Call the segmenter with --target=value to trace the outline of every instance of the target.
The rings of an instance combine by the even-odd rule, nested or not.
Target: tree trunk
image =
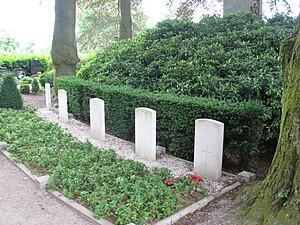
[[[254,190],[250,193],[248,201],[248,209],[246,212],[246,219],[248,224],[300,224],[300,72],[300,22],[299,20],[294,34],[283,42],[281,46],[280,57],[283,70],[283,85],[282,112],[280,134],[276,151],[272,164],[267,177],[263,182],[258,190]]]
[[[79,61],[77,53],[77,47],[75,34],[76,14],[76,0],[55,0],[55,21],[53,39],[52,44],[52,48],[51,52],[52,60],[55,70],[55,76],[68,75],[75,75],[76,69],[76,65]]]
[[[120,22],[119,39],[127,39],[132,37],[132,24],[131,13],[131,9],[130,0],[119,0],[121,14],[120,18]]]

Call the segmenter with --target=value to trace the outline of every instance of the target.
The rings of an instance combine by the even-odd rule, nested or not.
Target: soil
[[[234,209],[235,209],[237,205],[236,206],[235,200],[237,196],[238,192],[238,190],[234,190],[232,191],[227,193],[219,198],[216,199],[207,206],[202,209],[196,211],[182,218],[173,225],[225,225],[229,224],[234,225],[238,225],[239,223],[234,221],[234,214],[230,211]]]
[[[234,190],[214,200],[209,205],[186,216],[181,219],[173,224],[180,225],[224,225],[229,224],[234,225],[239,223],[234,221],[234,213],[231,211],[236,208],[237,204],[235,201],[239,193],[239,190]],[[272,155],[265,154],[262,160],[254,159],[250,165],[248,171],[256,173],[259,180],[264,179],[267,173],[272,159]],[[45,108],[45,99],[44,94],[33,94],[23,95],[24,106],[32,106],[38,108]],[[226,172],[236,172],[232,170]]]
[[[22,94],[23,102],[23,107],[32,106],[36,108],[45,108],[46,106],[45,98],[45,94],[43,93],[38,93],[36,94]]]
[[[31,180],[16,167],[4,156],[0,153],[0,225],[39,225],[43,224],[50,225],[90,225],[92,224],[73,211],[73,210],[65,206],[60,203],[46,192],[45,191],[37,190],[33,181]]]

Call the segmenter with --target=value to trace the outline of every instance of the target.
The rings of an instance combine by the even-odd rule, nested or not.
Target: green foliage
[[[0,50],[3,51],[10,52],[14,51],[18,49],[20,45],[15,39],[16,38],[7,37],[3,37],[1,38],[0,39]]]
[[[32,89],[31,87],[32,94],[33,93],[38,93],[40,89],[39,84],[38,78],[33,78],[33,80],[31,84]]]
[[[184,197],[193,195],[199,197],[203,196],[202,193],[195,190],[196,184],[188,182],[186,178],[181,178],[177,184],[173,186],[168,186],[164,184],[164,179],[170,176],[170,172],[165,169],[154,169],[154,172],[147,172],[144,164],[130,160],[126,160],[117,156],[113,150],[101,150],[97,149],[88,142],[83,143],[76,140],[69,135],[64,133],[58,126],[42,120],[36,116],[31,107],[24,110],[10,110],[0,109],[0,139],[5,141],[10,144],[8,150],[20,161],[31,168],[43,174],[49,174],[51,183],[48,187],[60,191],[66,196],[70,198],[76,198],[79,202],[84,203],[93,211],[96,218],[107,217],[114,220],[116,224],[127,224],[132,223],[144,225],[149,221],[158,220],[170,215],[176,210],[182,208],[185,203],[190,201]]]
[[[8,72],[2,75],[0,82],[0,108],[11,108],[18,109],[22,108],[23,102],[22,97],[19,90],[18,89],[15,81],[14,74]]]
[[[51,69],[51,61],[49,55],[43,54],[38,54],[40,55],[29,53],[8,53],[4,54],[0,54],[0,66],[5,68],[6,66],[7,70],[11,71],[15,68],[21,68],[25,70],[27,75],[31,75],[31,66],[30,64],[31,60],[36,59],[34,60],[39,60],[42,72],[47,71]]]
[[[280,190],[277,194],[277,198],[279,199],[288,198],[290,191],[290,189],[284,189]]]
[[[45,87],[45,84],[48,83],[49,83],[52,88],[53,86],[54,72],[52,71],[47,71],[49,72],[45,72],[40,75],[39,76],[39,80],[41,87]]]
[[[117,41],[119,36],[119,22],[120,24],[119,4],[117,0],[109,1],[89,0],[90,1],[82,0],[77,1],[78,9],[79,7],[77,24],[78,36],[77,40],[79,48],[81,52],[89,52],[101,49],[105,46]],[[146,17],[143,13],[143,11],[140,4],[136,4],[136,1],[133,1],[131,5],[132,25],[133,32],[134,34],[139,32],[145,28]]]
[[[20,84],[32,85],[30,84],[33,82],[33,78],[27,77],[25,77],[21,79]]]
[[[168,94],[156,94],[143,90],[135,89],[128,87],[120,87],[103,85],[90,81],[86,81],[77,77],[60,77],[56,79],[58,88],[66,90],[68,95],[69,110],[73,113],[76,118],[89,122],[89,98],[99,97],[105,101],[105,105],[106,127],[107,131],[119,137],[132,141],[134,140],[134,116],[135,108],[140,107],[148,107],[157,111],[157,144],[166,147],[170,152],[176,156],[189,160],[193,160],[194,128],[195,120],[201,118],[211,118],[225,123],[224,155],[237,155],[240,159],[240,163],[245,163],[245,159],[248,159],[249,155],[257,154],[262,135],[263,126],[266,112],[265,108],[261,103],[252,101],[245,101],[238,103],[233,103],[212,99],[182,96],[181,97]]]
[[[24,94],[30,94],[30,85],[25,83],[20,83],[20,84],[19,88],[21,93]]]
[[[281,82],[281,70],[278,60],[278,52],[280,41],[291,33],[295,21],[291,18],[279,15],[267,21],[263,21],[260,17],[252,13],[229,14],[222,18],[214,16],[204,18],[198,23],[176,20],[168,20],[160,23],[153,29],[149,30],[130,40],[113,44],[89,58],[79,71],[78,75],[83,78],[90,79],[99,83],[118,85],[128,85],[135,88],[141,88],[150,90],[154,92],[170,93],[209,98],[213,98],[230,102],[238,102],[248,100],[260,100],[267,108],[270,116],[266,123],[263,140],[267,140],[278,137],[280,116]]]
[[[33,78],[27,77],[23,78],[22,78],[20,82],[19,88],[21,93],[24,94],[30,94],[31,90],[31,85],[33,81]]]

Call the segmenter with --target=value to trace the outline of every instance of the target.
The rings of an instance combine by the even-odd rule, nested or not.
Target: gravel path
[[[68,123],[64,123],[60,122],[58,114],[58,110],[50,111],[43,108],[38,110],[37,115],[44,119],[57,124],[64,130],[69,133],[74,137],[81,141],[88,141],[95,146],[102,149],[113,149],[119,156],[136,161],[141,162],[145,164],[148,170],[150,170],[155,167],[161,168],[164,167],[169,169],[174,176],[180,176],[188,173],[192,171],[193,167],[192,163],[180,159],[167,154],[164,154],[158,157],[156,161],[147,161],[135,155],[134,150],[134,143],[129,142],[111,135],[107,134],[105,136],[105,141],[98,141],[91,137],[90,126],[83,123],[72,118],[69,119]],[[220,182],[216,182],[206,179],[204,179],[205,186],[209,193],[214,193],[219,191],[235,181],[234,178],[226,175],[222,175]]]
[[[0,153],[0,225],[74,225],[89,225],[93,224],[84,219],[72,210],[63,205],[50,196],[44,191],[37,190],[34,183],[24,174],[20,171],[6,158]]]

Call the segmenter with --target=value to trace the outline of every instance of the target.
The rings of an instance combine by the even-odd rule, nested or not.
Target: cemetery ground
[[[19,224],[34,225],[46,224],[48,225],[52,224],[67,225],[90,225],[93,224],[87,221],[71,209],[63,205],[44,191],[36,189],[35,184],[23,173],[18,169],[6,158],[1,153],[0,156],[0,209],[0,225],[15,225]]]
[[[231,219],[233,214],[232,215],[231,209],[234,209],[236,206],[235,200],[239,191],[235,190],[226,194],[215,200],[206,207],[184,217],[176,223],[177,225],[182,224],[234,224]],[[264,161],[259,161],[255,160],[250,166],[249,170],[256,173],[259,179],[264,178],[267,172],[270,163],[271,157],[266,156]],[[29,95],[23,95],[24,103],[25,106],[29,105],[38,108],[45,108],[45,99],[44,94]],[[235,171],[229,168],[228,168],[227,172],[237,173],[241,171]]]

